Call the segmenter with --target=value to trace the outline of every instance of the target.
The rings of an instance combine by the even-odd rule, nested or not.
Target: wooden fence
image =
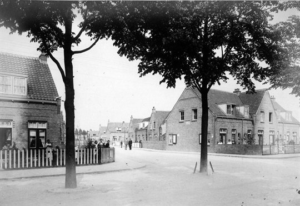
[[[32,149],[28,150],[0,150],[0,169],[22,169],[31,168],[46,167],[61,166],[65,166],[66,159],[65,155],[66,155],[65,149],[52,149],[54,150],[39,149],[35,150]],[[115,148],[101,148],[99,149],[79,149],[75,151],[76,165],[89,165],[107,163],[115,161]]]

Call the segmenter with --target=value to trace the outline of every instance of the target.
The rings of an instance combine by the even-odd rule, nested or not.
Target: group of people
[[[126,151],[128,146],[130,151],[132,148],[132,143],[133,143],[131,139],[130,138],[128,142],[128,138],[126,138],[124,142],[125,146],[125,149]],[[120,142],[121,147],[121,149],[123,145],[123,141]]]

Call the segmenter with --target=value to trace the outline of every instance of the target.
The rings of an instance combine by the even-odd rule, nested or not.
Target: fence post
[[[13,150],[13,168],[16,168],[16,150]]]
[[[113,148],[113,162],[115,162],[115,148]]]
[[[5,156],[4,160],[5,162],[4,167],[5,165],[5,168],[6,170],[8,166],[7,161],[7,150],[4,150]]]
[[[2,154],[2,150],[0,150],[0,169],[3,169],[3,159],[2,156],[3,158]]]

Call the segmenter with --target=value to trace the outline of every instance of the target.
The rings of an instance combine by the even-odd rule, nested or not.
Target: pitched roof
[[[239,106],[243,105],[243,104],[238,95],[233,93],[219,90],[213,89],[211,89],[208,94],[208,101],[209,107],[212,112],[218,116],[227,116],[221,109],[218,105],[225,104],[233,104]],[[198,90],[194,88],[193,90],[200,99],[201,99],[201,94]],[[235,117],[240,117],[242,118],[243,116],[237,112],[235,115]]]
[[[291,120],[289,120],[291,121],[287,120],[279,115],[278,120],[279,122],[284,123],[289,123],[300,124],[300,122],[292,116],[291,115]],[[286,110],[273,99],[271,99],[271,100],[273,104],[274,109],[279,112],[290,112]]]
[[[261,90],[256,90],[256,93],[251,94],[247,94],[246,92],[240,94],[239,97],[244,105],[249,105],[249,113],[251,114],[255,114],[257,111],[263,98],[265,93],[268,89],[259,89]]]
[[[132,119],[132,124],[134,124],[132,125],[137,124],[143,121],[143,119]]]
[[[117,132],[116,129],[116,128],[120,128],[123,130],[120,132],[128,132],[129,127],[129,123],[117,122],[109,122],[107,126],[107,130],[105,131],[112,132]]]
[[[170,112],[171,111],[156,111],[155,114],[155,119],[158,124],[164,123],[163,122],[166,118]]]
[[[150,121],[150,117],[148,117],[144,119],[143,118],[142,122],[147,122],[145,121],[149,122]]]
[[[58,95],[58,93],[54,81],[47,63],[41,62],[39,58],[23,56],[5,53],[0,52],[0,72],[8,73],[13,74],[25,75],[28,77],[27,82],[27,99],[41,100],[54,101]]]

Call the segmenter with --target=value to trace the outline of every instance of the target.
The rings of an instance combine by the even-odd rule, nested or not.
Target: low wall
[[[261,155],[263,154],[263,150],[262,145],[215,145],[214,148],[213,153],[233,154],[250,155]]]
[[[142,148],[152,149],[161,150],[165,150],[166,148],[166,142],[164,141],[143,141],[141,147],[142,145]]]

